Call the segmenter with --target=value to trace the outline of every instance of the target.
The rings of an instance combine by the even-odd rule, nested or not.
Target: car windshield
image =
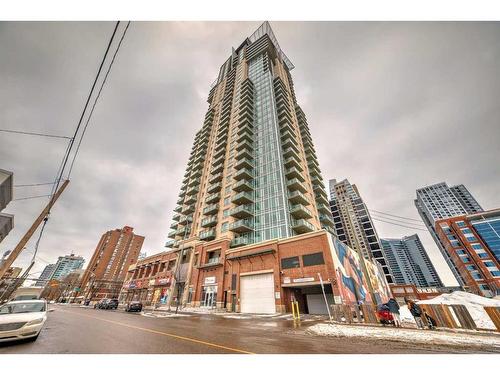
[[[45,311],[45,302],[27,302],[25,303],[8,303],[0,307],[0,314],[11,314],[22,313],[41,312]]]

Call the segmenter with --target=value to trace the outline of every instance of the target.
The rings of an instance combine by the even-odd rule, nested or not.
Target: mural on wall
[[[370,295],[366,278],[363,272],[358,253],[340,241],[336,237],[331,236],[333,246],[332,255],[339,290],[342,303],[347,304],[372,303],[371,295]],[[365,260],[365,265],[373,287],[376,300],[374,303],[377,304],[387,301],[390,295],[390,291],[381,268],[379,264],[373,261]]]

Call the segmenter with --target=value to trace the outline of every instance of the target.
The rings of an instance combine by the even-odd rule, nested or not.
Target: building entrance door
[[[214,297],[215,293],[211,290],[208,290],[205,295],[204,306],[208,307],[212,307],[214,303]]]

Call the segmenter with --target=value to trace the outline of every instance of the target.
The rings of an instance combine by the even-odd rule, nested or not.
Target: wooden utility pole
[[[0,268],[0,280],[4,275],[5,273],[17,258],[41,223],[45,220],[51,209],[54,204],[60,196],[69,183],[69,180],[65,180],[64,182],[50,200],[46,206],[20,241],[14,249],[9,255]]]

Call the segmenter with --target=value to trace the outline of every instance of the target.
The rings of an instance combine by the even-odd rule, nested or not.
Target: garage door
[[[274,294],[274,280],[273,273],[266,273],[262,274],[243,276],[240,279],[241,312],[246,313],[276,313]]]
[[[307,294],[306,296],[309,314],[328,315],[328,313],[323,294]],[[327,300],[330,305],[334,303],[334,299],[332,294],[326,294]]]

